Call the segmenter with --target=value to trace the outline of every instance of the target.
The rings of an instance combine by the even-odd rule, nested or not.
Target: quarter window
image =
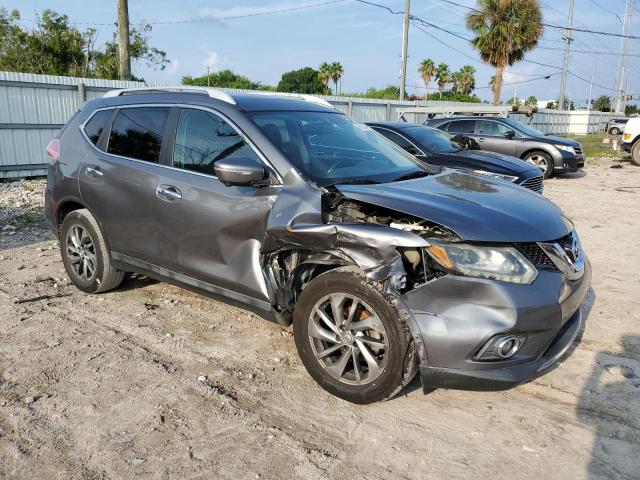
[[[475,120],[461,120],[459,121],[452,121],[449,126],[448,132],[456,134],[466,134],[471,135],[475,133]]]
[[[94,114],[84,127],[85,133],[90,140],[96,146],[100,137],[112,114],[112,110],[101,110]]]
[[[170,109],[166,107],[141,107],[137,108],[124,108],[119,111],[114,121],[109,138],[107,153],[114,154],[155,163],[159,163],[164,131]]]
[[[188,109],[183,109],[180,114],[177,127],[173,159],[173,166],[197,172],[215,175],[214,166],[217,161],[230,157],[249,157],[261,162],[261,160],[252,148],[247,144],[239,133],[226,122],[214,114],[202,110]]]

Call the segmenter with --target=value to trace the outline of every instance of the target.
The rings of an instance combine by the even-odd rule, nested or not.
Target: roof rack
[[[294,93],[283,92],[263,91],[252,91],[248,92],[241,92],[251,95],[278,96],[301,100],[320,105],[330,108],[334,109],[334,107],[327,101],[314,95]]]
[[[132,88],[111,90],[105,93],[103,97],[114,97],[132,94],[143,93],[179,92],[186,93],[196,93],[208,95],[211,98],[217,99],[233,105],[236,104],[235,100],[227,93],[213,88],[193,86],[170,86],[168,87],[148,87]]]

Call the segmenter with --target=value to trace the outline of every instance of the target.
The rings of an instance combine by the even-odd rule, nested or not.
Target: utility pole
[[[565,40],[565,46],[563,58],[563,64],[560,87],[560,94],[558,102],[558,110],[564,110],[565,104],[565,94],[569,63],[570,55],[570,49],[572,38],[573,12],[574,12],[574,0],[569,0],[569,7],[567,29]]]
[[[130,56],[129,43],[129,27],[128,4],[128,0],[118,0],[118,18],[119,40],[119,78],[122,80],[130,80],[131,78]]]
[[[614,92],[615,105],[614,109],[617,114],[621,112],[622,99],[625,79],[625,73],[627,60],[628,38],[631,26],[632,14],[634,8],[635,0],[626,0],[623,28],[623,37],[621,43],[621,50],[618,65],[618,71],[616,79],[616,84]]]
[[[400,96],[399,100],[404,100],[405,96],[406,76],[408,49],[409,19],[410,21],[410,0],[405,0],[403,28],[402,59],[401,67]]]
[[[590,82],[589,92],[588,97],[587,106],[587,110],[589,111],[591,110],[592,98],[592,92],[594,79],[597,60],[597,58],[598,54],[596,49],[594,49],[594,57]]]

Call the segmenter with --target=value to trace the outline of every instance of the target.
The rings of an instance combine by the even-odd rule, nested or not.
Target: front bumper
[[[419,345],[420,373],[424,389],[441,388],[472,390],[498,390],[510,388],[527,381],[548,369],[571,347],[581,328],[582,320],[580,308],[591,282],[591,266],[586,260],[583,277],[574,281],[567,281],[560,272],[542,271],[532,285],[519,285],[483,279],[449,275],[436,279],[401,296],[400,307]],[[514,334],[525,336],[526,340],[518,352],[508,360],[490,361],[478,361],[473,358],[486,342],[498,334]]]
[[[563,151],[559,151],[560,155],[554,156],[554,171],[557,173],[570,173],[575,172],[584,167],[585,161],[584,155],[579,155]]]
[[[631,152],[632,144],[631,142],[622,142],[620,146],[621,150],[624,152],[629,153]]]

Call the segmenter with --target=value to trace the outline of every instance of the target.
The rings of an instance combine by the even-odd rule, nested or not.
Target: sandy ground
[[[561,365],[546,375],[510,391],[483,393],[439,390],[425,397],[416,382],[393,401],[356,407],[321,391],[306,373],[297,356],[291,333],[245,312],[142,277],[129,279],[119,290],[97,296],[84,295],[67,282],[55,243],[51,240],[18,247],[3,231],[0,241],[0,478],[41,479],[362,478],[370,479],[413,478],[594,478],[639,479],[640,471],[640,249],[636,246],[640,235],[640,169],[627,164],[620,170],[597,165],[586,172],[549,181],[545,192],[574,219],[594,268],[593,287],[584,306],[586,328],[576,349]]]

